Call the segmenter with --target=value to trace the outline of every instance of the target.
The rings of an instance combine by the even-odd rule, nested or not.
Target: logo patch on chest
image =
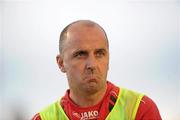
[[[72,113],[74,117],[75,116],[77,118],[79,118],[81,120],[86,120],[97,119],[98,115],[98,111],[94,110],[96,111],[89,111],[80,113],[74,112]]]

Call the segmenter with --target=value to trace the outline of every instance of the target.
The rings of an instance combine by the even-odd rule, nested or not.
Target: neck
[[[82,107],[86,107],[93,106],[97,104],[98,104],[99,101],[102,100],[103,96],[105,95],[107,86],[104,87],[104,88],[94,93],[90,94],[86,92],[79,92],[81,91],[77,92],[72,92],[74,91],[70,90],[70,94],[69,95],[73,102],[79,106]]]

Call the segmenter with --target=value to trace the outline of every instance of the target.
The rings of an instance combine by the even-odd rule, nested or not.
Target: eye
[[[96,53],[96,57],[101,57],[105,56],[105,50],[98,50]]]
[[[87,56],[87,52],[83,51],[79,51],[75,53],[74,57],[77,58],[82,58]]]

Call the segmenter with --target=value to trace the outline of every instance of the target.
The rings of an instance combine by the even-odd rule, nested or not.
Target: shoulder
[[[134,100],[132,101],[136,103],[139,104],[141,100],[144,95],[144,94],[137,92],[136,91],[124,88],[121,87],[120,89],[119,96],[121,99],[122,100],[129,101],[133,102],[131,101]]]
[[[32,120],[41,120],[40,114],[38,112],[37,114],[33,116]]]
[[[158,108],[155,103],[152,99],[145,95],[132,90],[124,89],[126,88],[121,88],[120,91],[121,100],[123,100],[127,102],[125,103],[130,103],[135,106],[134,110],[137,111],[135,115],[136,120],[161,120],[161,118]],[[132,103],[135,102],[134,104]]]
[[[55,112],[58,106],[59,100],[55,102],[50,104],[44,108],[38,113],[33,116],[32,120],[42,120],[45,114],[48,114],[49,112],[56,114]],[[52,111],[53,111],[54,112],[52,112]]]
[[[142,98],[137,112],[136,117],[137,120],[140,119],[152,119],[161,120],[161,117],[158,109],[157,106],[153,100],[147,96],[143,96],[143,98]]]

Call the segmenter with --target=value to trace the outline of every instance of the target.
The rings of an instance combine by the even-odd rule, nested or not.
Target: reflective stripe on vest
[[[113,108],[106,118],[106,120],[135,120],[136,114],[140,103],[143,96],[144,95],[130,90],[124,89],[126,88],[121,88],[117,99],[115,104]],[[60,104],[60,100],[58,100],[58,101],[41,111],[40,114],[42,120],[69,120]]]

